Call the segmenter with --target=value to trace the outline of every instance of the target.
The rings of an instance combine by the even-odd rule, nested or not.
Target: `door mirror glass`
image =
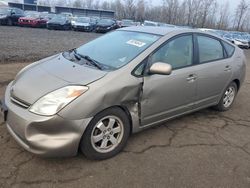
[[[152,74],[168,75],[170,75],[172,71],[172,66],[170,64],[159,62],[157,62],[152,65],[151,66],[149,70],[149,73]]]

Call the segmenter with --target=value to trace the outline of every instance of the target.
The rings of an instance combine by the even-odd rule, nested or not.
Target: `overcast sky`
[[[232,10],[236,8],[234,7],[237,7],[238,3],[239,5],[240,0],[218,0],[216,1],[220,4],[226,4],[224,3],[229,2],[230,6],[230,10],[231,8]],[[160,5],[162,2],[162,0],[147,0],[145,1],[149,2],[153,5]],[[18,0],[21,2],[24,0]],[[250,0],[246,0],[249,2],[250,4]],[[105,0],[108,1],[113,1],[111,0]],[[102,1],[106,1],[104,0],[99,0]],[[51,0],[49,1],[54,1],[52,0]],[[75,1],[73,0],[72,0],[70,1]],[[9,1],[7,0],[5,0],[7,1]],[[10,1],[12,0],[9,0]]]
[[[226,4],[228,1],[230,5],[230,9],[235,9],[239,3],[241,1],[239,0],[218,0],[216,1],[220,4]],[[147,1],[152,3],[154,6],[154,4],[158,5],[162,3],[162,0],[151,0],[153,1],[148,0]],[[249,1],[250,3],[250,0],[246,0]]]

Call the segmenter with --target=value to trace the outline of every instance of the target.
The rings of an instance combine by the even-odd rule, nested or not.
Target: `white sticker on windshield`
[[[146,43],[139,41],[131,39],[132,40],[127,41],[126,43],[131,45],[139,47],[144,47],[142,46],[146,45]]]

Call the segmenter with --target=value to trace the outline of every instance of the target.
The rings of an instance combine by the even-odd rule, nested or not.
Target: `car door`
[[[225,88],[229,84],[232,74],[232,61],[230,58],[226,58],[226,52],[220,40],[221,39],[214,38],[207,35],[196,35],[197,42],[198,48],[199,63],[196,67],[197,81],[197,96],[195,108],[200,108],[212,105],[218,103],[221,97],[221,94]]]
[[[143,89],[141,99],[141,122],[143,126],[147,126],[164,120],[177,115],[184,113],[192,109],[192,106],[195,99],[196,87],[196,77],[193,71],[193,38],[192,34],[179,36],[169,40],[151,55],[149,56],[148,61],[148,66],[149,66],[157,62],[169,63],[172,67],[172,73],[169,75],[145,75],[144,80]]]

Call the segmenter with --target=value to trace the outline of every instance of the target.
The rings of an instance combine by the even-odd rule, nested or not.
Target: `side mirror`
[[[170,75],[172,71],[172,66],[170,64],[159,62],[155,62],[157,63],[152,64],[149,70],[149,73],[152,74],[168,75]]]

